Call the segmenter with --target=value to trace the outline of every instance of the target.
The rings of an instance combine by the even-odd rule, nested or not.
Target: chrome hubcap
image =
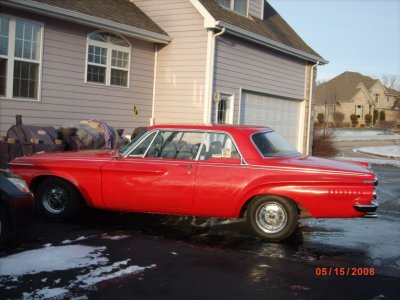
[[[259,228],[263,231],[267,233],[276,233],[282,230],[286,225],[288,220],[286,210],[279,203],[273,202],[269,202],[271,203],[266,203],[262,205],[257,209],[256,214],[256,222]]]
[[[65,210],[68,200],[68,196],[66,192],[63,188],[56,186],[57,187],[52,187],[48,189],[46,193],[43,196],[42,201],[44,206],[46,210],[52,213],[56,214],[60,213]]]

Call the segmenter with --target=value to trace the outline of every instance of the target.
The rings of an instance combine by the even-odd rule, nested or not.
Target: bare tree
[[[393,89],[400,89],[400,77],[395,75],[383,75],[381,79],[382,84],[387,87]]]

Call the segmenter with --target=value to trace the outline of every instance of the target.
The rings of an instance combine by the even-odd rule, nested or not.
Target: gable
[[[285,52],[289,54],[297,56],[310,61],[320,61],[322,65],[328,62],[304,42],[301,38],[272,7],[266,0],[264,3],[263,19],[255,17],[241,15],[235,12],[225,8],[219,5],[217,0],[191,0],[192,3],[197,2],[201,4],[212,17],[215,22],[215,27],[224,27],[230,33],[244,39]]]

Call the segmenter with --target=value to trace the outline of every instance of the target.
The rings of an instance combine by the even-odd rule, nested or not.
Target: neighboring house
[[[102,119],[130,133],[135,127],[164,123],[219,123],[268,125],[280,132],[302,152],[307,153],[309,148],[310,117],[313,91],[316,74],[316,65],[328,63],[304,42],[267,2],[260,0],[141,0],[88,1],[36,0],[0,0],[2,7],[2,22],[9,21],[9,36],[5,36],[3,26],[1,38],[18,43],[17,31],[13,31],[18,20],[35,28],[36,38],[29,37],[28,43],[37,45],[37,56],[32,58],[33,50],[26,61],[37,76],[28,80],[15,80],[10,72],[3,76],[7,88],[0,100],[0,132],[4,132],[14,121],[14,114],[23,114],[25,123],[59,126],[72,121],[93,117]],[[6,56],[2,53],[1,58],[4,66],[4,59],[17,62],[21,59],[17,54]],[[15,92],[24,81],[29,91],[22,95]]]
[[[359,126],[365,126],[365,115],[369,114],[373,115],[374,110],[385,111],[386,121],[395,121],[399,119],[399,109],[398,105],[400,98],[400,92],[396,90],[385,87],[379,80],[368,77],[355,72],[345,72],[328,81],[317,86],[315,98],[315,114],[324,113],[327,122],[333,122],[332,116],[333,112],[338,111],[344,113],[345,117],[344,122],[351,124],[350,115],[355,114],[358,116]]]

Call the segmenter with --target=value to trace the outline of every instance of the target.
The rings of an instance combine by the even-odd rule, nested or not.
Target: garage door
[[[300,102],[296,100],[284,99],[270,95],[247,92],[243,92],[241,100],[241,124],[250,125],[258,125],[267,126],[272,128],[286,138],[293,146],[297,148],[298,142],[299,121],[300,109]]]

